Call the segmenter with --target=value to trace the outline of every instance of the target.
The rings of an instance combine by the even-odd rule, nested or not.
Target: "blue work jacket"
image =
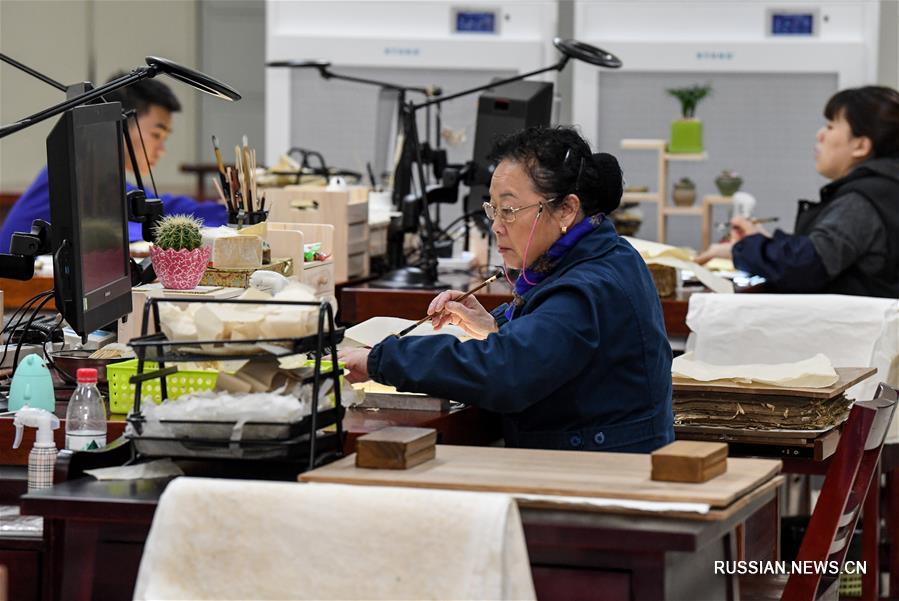
[[[18,232],[30,232],[33,220],[41,218],[51,223],[48,174],[45,166],[30,186],[15,203],[0,228],[0,253],[8,253],[12,234]],[[190,214],[202,219],[205,226],[214,227],[227,223],[227,212],[225,207],[216,203],[201,203],[189,197],[163,194],[159,199],[163,201],[164,214]],[[129,221],[129,237],[131,242],[142,240],[141,224]],[[126,181],[126,190],[130,191],[137,188]]]
[[[509,322],[501,316],[506,304],[493,311],[500,329],[483,340],[461,341],[451,336],[390,337],[373,348],[367,363],[372,379],[408,391],[452,399],[502,414],[506,446],[532,448],[648,452],[673,441],[671,349],[667,339],[659,299],[643,258],[606,222],[579,241],[546,279],[527,292]]]

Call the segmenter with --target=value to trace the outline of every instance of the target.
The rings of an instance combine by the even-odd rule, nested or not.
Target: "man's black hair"
[[[135,110],[138,115],[146,113],[153,104],[174,113],[181,110],[181,105],[176,96],[166,84],[156,79],[144,79],[104,95],[107,100],[111,102],[117,101],[121,102],[125,111]],[[127,73],[119,72],[112,75],[109,81],[116,79]]]

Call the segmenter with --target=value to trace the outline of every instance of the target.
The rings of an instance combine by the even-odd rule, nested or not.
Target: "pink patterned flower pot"
[[[202,247],[192,250],[183,250],[161,249],[153,244],[150,248],[150,253],[155,272],[163,285],[167,289],[187,290],[195,288],[201,280],[207,266],[211,253],[211,247]]]

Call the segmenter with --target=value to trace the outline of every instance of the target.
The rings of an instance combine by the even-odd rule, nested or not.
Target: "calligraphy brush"
[[[212,135],[212,139],[216,161],[219,173],[219,177],[222,185],[222,190],[226,198],[230,196],[230,186],[227,178],[224,164],[219,145],[216,135]]]
[[[476,292],[482,289],[497,279],[501,274],[496,272],[495,274],[474,288],[457,298],[452,300],[456,302],[461,302]],[[401,337],[409,333],[425,322],[433,318],[435,315],[426,315],[426,316],[396,334],[397,337]]]

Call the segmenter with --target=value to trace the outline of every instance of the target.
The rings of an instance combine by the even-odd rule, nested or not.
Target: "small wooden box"
[[[728,445],[723,443],[680,440],[672,443],[651,453],[652,471],[651,480],[702,483],[726,472],[727,464]]]
[[[432,459],[436,456],[436,444],[437,434],[435,429],[429,428],[397,427],[389,427],[360,437],[357,442],[356,466],[364,468],[387,469],[406,469]]]
[[[289,258],[273,258],[270,264],[264,264],[258,268],[223,268],[207,267],[199,285],[245,288],[249,287],[249,281],[252,274],[259,270],[273,271],[287,277],[293,275],[293,260]]]

